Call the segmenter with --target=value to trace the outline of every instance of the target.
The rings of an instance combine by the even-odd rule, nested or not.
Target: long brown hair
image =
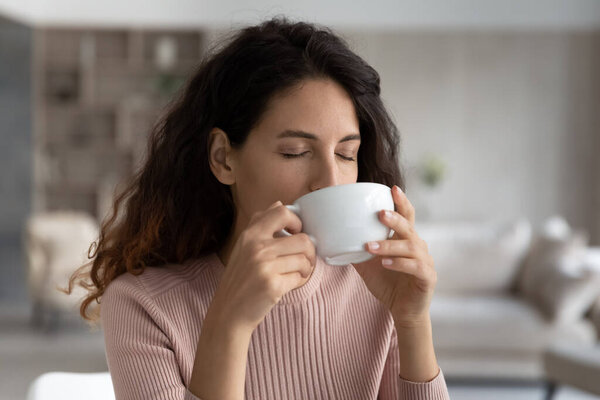
[[[91,245],[88,256],[91,261],[81,267],[71,276],[66,293],[70,294],[76,283],[89,291],[81,303],[80,314],[85,320],[96,321],[98,312],[88,315],[88,308],[94,300],[97,304],[110,282],[123,273],[141,274],[147,266],[160,266],[169,263],[178,263],[218,250],[225,241],[233,225],[235,210],[229,186],[219,183],[209,167],[209,133],[214,126],[222,129],[228,136],[233,147],[241,147],[273,96],[311,77],[333,79],[345,89],[353,101],[358,118],[361,140],[358,156],[358,181],[397,185],[405,189],[398,156],[400,141],[398,131],[380,99],[380,78],[377,72],[350,49],[344,40],[327,28],[277,17],[258,25],[242,29],[226,44],[205,59],[151,133],[144,163],[125,188],[115,197],[111,215],[102,223],[98,240]]]

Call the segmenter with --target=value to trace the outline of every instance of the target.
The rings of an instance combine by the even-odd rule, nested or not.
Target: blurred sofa
[[[546,221],[536,232],[528,220],[448,223],[416,222],[416,230],[428,244],[430,253],[434,258],[438,281],[431,307],[434,342],[439,363],[448,379],[544,380],[543,351],[556,342],[591,345],[597,341],[597,330],[590,316],[590,312],[600,325],[600,301],[593,305],[600,295],[600,248],[587,247],[588,237],[585,232],[573,231],[562,217],[555,217]]]

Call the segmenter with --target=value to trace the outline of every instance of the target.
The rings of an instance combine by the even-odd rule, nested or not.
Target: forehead
[[[337,83],[331,80],[321,79],[313,79],[304,81],[298,85],[274,96],[269,102],[265,111],[254,129],[262,136],[268,136],[274,140],[283,131],[302,131],[312,133],[320,138],[341,137],[351,134],[359,134],[359,125],[352,99],[344,89]]]

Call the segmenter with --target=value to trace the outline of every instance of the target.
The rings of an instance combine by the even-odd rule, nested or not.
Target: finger
[[[253,216],[251,224],[248,228],[254,236],[263,239],[272,239],[274,234],[285,228],[292,233],[297,233],[301,231],[302,227],[302,223],[299,217],[282,204],[274,204],[273,206],[266,210]]]
[[[255,213],[251,215],[250,220],[251,223],[258,219],[266,212],[278,206],[284,204],[279,200],[272,204],[264,210],[263,211],[255,212]]]
[[[414,225],[415,221],[415,211],[413,206],[408,199],[404,192],[395,184],[392,188],[392,195],[394,203],[396,207],[397,212],[403,216],[408,220],[411,225]]]
[[[274,208],[277,206],[282,205],[282,202],[278,200],[279,201],[277,201],[268,207],[267,210]]]
[[[411,236],[414,231],[413,225],[402,215],[395,211],[389,210],[381,210],[378,214],[380,221],[385,225],[393,229],[400,238],[407,238]]]
[[[291,236],[269,239],[265,241],[266,246],[269,252],[271,252],[274,257],[280,257],[295,254],[302,254],[311,261],[312,266],[316,263],[316,249],[314,244],[306,233],[298,233]]]
[[[414,276],[419,279],[427,282],[434,272],[427,263],[420,259],[397,257],[394,258],[382,258],[382,266],[387,269],[408,274]]]
[[[309,277],[314,267],[310,259],[309,259],[303,254],[292,254],[279,257],[275,259],[270,263],[274,271],[278,273],[283,275],[297,273],[303,278]]]
[[[377,241],[366,243],[366,250],[373,254],[390,257],[399,257],[418,258],[426,255],[424,249],[420,243],[412,240],[385,240],[381,241]]]
[[[306,278],[299,273],[293,272],[294,273],[282,274],[277,278],[279,282],[280,287],[284,294],[289,292],[302,286],[306,282]]]

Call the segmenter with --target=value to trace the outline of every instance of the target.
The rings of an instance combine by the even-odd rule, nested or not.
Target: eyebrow
[[[314,134],[300,130],[285,130],[277,135],[277,138],[281,138],[294,137],[304,138],[314,140],[319,140],[318,136]],[[361,140],[360,134],[352,134],[344,137],[338,142],[342,142],[354,140]]]

